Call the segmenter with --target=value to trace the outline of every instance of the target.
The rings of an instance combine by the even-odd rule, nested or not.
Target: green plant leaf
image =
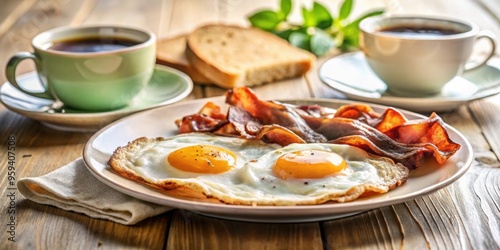
[[[279,9],[275,11],[271,10],[261,10],[253,14],[248,18],[253,26],[275,34],[284,39],[294,46],[310,51],[319,56],[323,55],[335,46],[343,51],[349,50],[355,48],[359,48],[359,23],[364,19],[368,17],[383,14],[384,10],[378,10],[367,13],[351,22],[348,19],[354,5],[354,0],[343,0],[339,10],[338,16],[336,19],[327,8],[316,0],[314,0],[312,8],[301,7],[301,11],[303,19],[303,23],[290,23],[287,19],[291,12],[293,0],[279,0]]]
[[[373,11],[362,16],[358,18],[354,21],[345,26],[342,30],[344,34],[344,42],[342,43],[346,43],[349,47],[354,47],[354,48],[359,46],[359,23],[364,19],[368,17],[379,15],[384,13],[383,9],[377,11]]]
[[[384,13],[384,10],[375,10],[377,11],[372,11],[368,13],[364,14],[360,17],[356,19],[352,22],[347,25],[346,27],[355,26],[353,27],[359,28],[359,25],[361,21],[369,17],[374,16],[380,15]]]
[[[311,36],[306,33],[299,31],[295,31],[291,33],[288,40],[291,44],[295,46],[309,51],[311,50],[310,46],[310,42]]]
[[[349,15],[350,15],[352,8],[353,4],[353,0],[344,0],[344,1],[341,6],[339,13],[338,19],[341,20],[346,20]]]
[[[292,0],[281,0],[280,3],[280,11],[281,15],[280,17],[282,21],[286,20],[291,11],[292,7]]]
[[[326,7],[321,4],[317,2],[314,2],[311,14],[315,16],[316,22],[316,27],[323,29],[329,28],[332,24],[333,23],[333,19],[330,13]]]
[[[352,46],[357,47],[359,44],[359,30],[358,28],[354,28],[354,25],[353,28],[348,29],[344,30],[344,39],[342,43],[347,43],[351,45]]]
[[[342,42],[338,47],[341,51],[346,51],[360,47],[359,46],[359,39],[358,35],[354,36],[345,36]]]
[[[276,27],[281,23],[281,21],[276,12],[269,10],[264,10],[255,13],[249,17],[248,18],[252,26],[265,30],[270,31],[277,28]]]
[[[311,45],[310,43],[311,50],[314,54],[318,56],[322,56],[323,55],[329,51],[334,47],[335,47],[335,42],[331,36],[327,33],[320,29],[316,29],[314,34],[311,38]]]
[[[359,45],[359,23],[363,20],[368,17],[382,14],[385,11],[381,10],[376,10],[378,11],[373,11],[365,14],[352,22],[342,27],[341,25],[339,32],[343,35],[343,37],[342,42],[337,45],[341,45],[341,49],[347,46],[350,47],[358,47]]]
[[[302,8],[303,26],[308,27],[312,27],[316,26],[317,20],[316,22],[316,18],[313,13],[306,8],[304,7],[302,7]]]
[[[273,31],[274,34],[288,41],[290,36],[295,30],[289,29],[285,29],[287,30],[279,30]]]

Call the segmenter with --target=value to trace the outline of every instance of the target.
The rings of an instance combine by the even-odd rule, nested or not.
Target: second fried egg
[[[260,197],[254,200],[259,204],[279,205],[318,204],[330,201],[344,202],[353,200],[362,196],[371,195],[375,193],[384,193],[404,183],[408,177],[408,169],[400,164],[396,164],[390,159],[372,155],[361,149],[352,146],[323,143],[313,144],[292,144],[265,154],[256,161],[247,163],[238,173],[239,178],[247,185],[258,188]]]

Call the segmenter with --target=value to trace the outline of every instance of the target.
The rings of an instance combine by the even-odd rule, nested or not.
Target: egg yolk
[[[331,152],[316,150],[306,150],[302,151],[296,151],[285,154],[279,157],[273,168],[273,171],[276,176],[281,179],[316,179],[325,177],[339,172],[347,167],[345,160],[338,154]]]
[[[175,150],[166,157],[170,165],[180,170],[197,173],[205,173],[214,174],[226,172],[234,166],[236,161],[236,155],[232,152],[226,149],[220,147],[209,145],[194,145]]]

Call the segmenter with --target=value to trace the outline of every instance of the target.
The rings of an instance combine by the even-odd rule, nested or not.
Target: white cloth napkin
[[[127,225],[132,225],[142,220],[165,212],[171,209],[171,208],[151,203],[137,199],[121,193],[107,186],[99,181],[88,171],[82,158],[80,158],[54,171],[43,176],[22,178],[17,183],[18,190],[27,198],[35,202],[55,206],[65,210],[72,211],[84,214],[94,218],[105,219]]]

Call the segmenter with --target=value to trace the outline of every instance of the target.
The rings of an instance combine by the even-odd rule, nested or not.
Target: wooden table
[[[16,163],[16,178],[45,175],[81,156],[83,147],[92,134],[62,132],[50,129],[37,122],[10,111],[0,104],[0,159],[2,196],[1,209],[1,248],[14,249],[236,249],[421,249],[500,249],[500,115],[500,94],[464,105],[454,112],[440,114],[444,120],[465,135],[472,145],[474,153],[474,161],[470,170],[455,183],[432,194],[403,203],[372,210],[353,216],[335,220],[309,223],[273,224],[232,221],[207,217],[183,210],[174,210],[146,220],[134,226],[127,226],[31,202],[17,192],[15,199],[16,242],[8,241],[7,225],[9,208],[7,162],[7,149],[9,141],[15,141]],[[151,29],[160,38],[172,36],[189,31],[202,24],[216,22],[247,25],[246,16],[263,7],[276,8],[278,1],[209,0],[205,1],[187,0],[149,0],[145,1],[125,0],[3,0],[0,4],[0,68],[4,69],[8,58],[18,51],[30,50],[30,40],[38,32],[62,25],[103,24],[131,25]],[[393,13],[415,13],[466,17],[475,21],[483,29],[490,29],[500,38],[500,3],[496,0],[423,0],[419,1],[357,0],[354,7],[354,16],[374,7],[385,7]],[[253,89],[262,99],[296,98],[343,98],[341,94],[321,83],[317,76],[317,69],[326,58],[320,58],[315,68],[306,77],[269,84]],[[220,95],[226,91],[215,87],[195,86],[194,90],[186,100]],[[18,71],[22,73],[33,70],[33,65],[24,62]],[[340,1],[327,1],[330,8],[336,11]],[[0,82],[5,82],[5,75],[0,73]],[[294,12],[300,18],[297,3]],[[495,60],[500,60],[498,52]]]

